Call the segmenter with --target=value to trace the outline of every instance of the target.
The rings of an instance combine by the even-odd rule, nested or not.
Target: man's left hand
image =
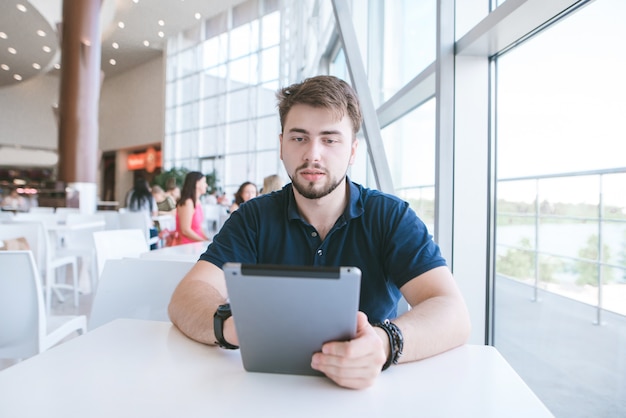
[[[369,323],[366,314],[362,312],[357,312],[357,331],[356,336],[353,340],[342,342],[329,342],[323,345],[322,351],[314,354],[312,358],[312,368],[321,372],[340,386],[355,389],[361,389],[371,386],[379,374],[386,359],[384,344],[374,329]]]

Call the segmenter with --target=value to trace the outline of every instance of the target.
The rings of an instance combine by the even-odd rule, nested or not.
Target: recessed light
[[[139,2],[139,0],[133,0],[133,3],[138,4]]]
[[[148,47],[150,46],[150,42],[148,40],[144,40],[143,43],[144,46]]]
[[[44,51],[48,53],[51,52],[51,48],[49,46],[45,45],[42,47],[43,51]]]
[[[27,10],[27,8],[22,4],[18,4],[20,3],[16,4],[16,8],[20,11],[22,12],[26,12]]]
[[[7,49],[9,53],[14,54],[14,56],[17,52],[16,49],[12,47],[8,47]]]
[[[125,25],[124,22],[120,21],[119,23],[118,21],[118,27],[123,29],[124,27],[125,29]]]
[[[116,60],[114,59],[110,59],[109,62],[111,65],[116,65]]]
[[[36,31],[37,35],[41,37],[45,37],[46,36],[46,32],[40,29]]]
[[[14,74],[13,77],[15,80],[20,81],[22,80],[22,76],[18,74]]]
[[[194,15],[194,17],[198,20],[200,20],[202,16],[201,15],[199,12],[196,12]]]
[[[164,20],[160,19],[158,22],[159,27],[160,26],[164,26],[165,24]]]
[[[37,63],[33,63],[32,66],[34,68],[38,70],[41,69],[41,65]]]
[[[0,67],[1,68],[6,71],[7,71],[11,68],[6,64],[1,64]]]
[[[5,32],[1,32],[0,30],[0,38],[5,39],[7,39],[8,38],[6,33]]]
[[[159,31],[158,34],[158,36],[162,38],[164,37],[164,33],[163,31]]]
[[[55,70],[56,68],[57,70],[61,68],[61,65],[59,63],[55,63],[54,66]]]
[[[112,45],[113,48],[115,49],[119,49],[119,44],[117,42],[113,42]]]

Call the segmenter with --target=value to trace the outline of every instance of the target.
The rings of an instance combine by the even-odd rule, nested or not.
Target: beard
[[[322,169],[320,165],[314,164],[310,167],[320,171],[323,171],[327,179],[326,183],[319,186],[312,182],[299,181],[297,174],[298,171],[304,169],[309,168],[309,164],[305,164],[302,166],[297,168],[294,173],[289,175],[293,186],[297,190],[299,194],[308,199],[319,199],[332,193],[343,181],[346,177],[347,172],[342,175],[340,179],[337,179],[330,176],[326,170]]]

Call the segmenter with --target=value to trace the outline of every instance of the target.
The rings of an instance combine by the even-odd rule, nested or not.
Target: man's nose
[[[304,158],[307,161],[315,162],[320,160],[322,146],[321,141],[317,140],[311,140],[308,144],[306,150]]]

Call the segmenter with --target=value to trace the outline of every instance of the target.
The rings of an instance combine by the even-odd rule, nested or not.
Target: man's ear
[[[279,135],[279,157],[281,161],[283,160],[282,153],[282,147],[283,137],[282,133],[280,134]]]
[[[351,147],[351,152],[349,162],[350,167],[354,162],[356,158],[356,153],[358,146],[359,140],[355,137],[352,142]]]

